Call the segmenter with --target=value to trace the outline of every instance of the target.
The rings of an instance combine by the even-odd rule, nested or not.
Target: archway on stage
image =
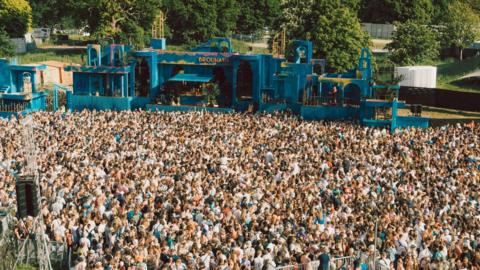
[[[150,68],[146,60],[140,59],[136,66],[135,67],[135,95],[141,97],[147,97],[149,93],[150,87]]]
[[[248,61],[241,61],[237,73],[237,82],[236,95],[237,99],[242,100],[251,100],[253,97],[253,73],[251,65]]]

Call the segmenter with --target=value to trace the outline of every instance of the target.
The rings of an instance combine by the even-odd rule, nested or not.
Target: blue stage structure
[[[37,72],[46,69],[46,65],[18,65],[15,59],[9,62],[7,59],[0,59],[0,117],[6,118],[20,114],[24,115],[34,111],[42,110],[46,110],[46,95],[38,91],[36,87],[37,77]]]
[[[67,94],[67,107],[72,110],[92,109],[103,110],[125,110],[140,109],[174,111],[204,110],[221,112],[244,111],[271,112],[288,109],[308,120],[337,120],[346,119],[357,120],[362,124],[368,126],[383,126],[393,130],[404,127],[428,127],[428,119],[420,117],[398,117],[398,109],[407,106],[398,100],[398,88],[386,86],[374,86],[370,50],[362,49],[356,69],[344,74],[330,74],[325,72],[326,60],[313,58],[313,46],[311,42],[299,40],[292,42],[291,59],[265,54],[239,54],[234,52],[230,40],[225,38],[214,38],[188,52],[167,51],[165,38],[151,40],[151,47],[140,51],[133,51],[126,45],[87,45],[87,66],[68,66],[65,71],[73,71],[73,92]]]

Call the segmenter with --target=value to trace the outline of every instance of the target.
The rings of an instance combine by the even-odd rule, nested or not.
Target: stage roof
[[[210,82],[213,78],[213,76],[204,75],[194,74],[186,74],[180,73],[169,79],[169,81],[188,82],[198,82],[205,83]]]

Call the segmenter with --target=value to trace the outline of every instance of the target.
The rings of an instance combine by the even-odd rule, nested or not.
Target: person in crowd
[[[440,128],[398,130],[393,134],[381,129],[362,127],[346,122],[308,122],[286,114],[249,114],[173,113],[134,111],[83,111],[76,113],[33,113],[34,136],[42,197],[41,210],[49,239],[65,244],[77,269],[166,269],[173,270],[196,269],[274,269],[280,266],[318,263],[318,269],[325,269],[339,257],[354,258],[356,269],[363,269],[374,261],[384,269],[480,269],[480,197],[480,125],[452,126]],[[15,174],[23,174],[26,160],[23,149],[21,117],[0,121],[0,202],[2,207],[16,207]],[[19,219],[14,233],[19,240],[28,237],[32,219]]]

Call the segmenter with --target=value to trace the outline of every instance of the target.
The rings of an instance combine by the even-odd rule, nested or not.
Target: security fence
[[[69,269],[71,261],[71,254],[68,250],[66,244],[53,241],[49,241],[48,246],[50,249],[50,259],[53,269]],[[15,247],[16,247],[17,261],[25,263],[35,265],[37,262],[36,256],[37,258],[36,249],[36,242],[34,238],[29,240],[17,240]],[[25,247],[21,253],[21,248],[25,243]],[[24,242],[27,241],[27,243]]]
[[[372,38],[385,39],[391,39],[395,30],[395,26],[391,24],[380,24],[366,23],[362,23],[362,29],[368,33],[369,33]]]
[[[342,257],[334,258],[329,262],[328,269],[331,270],[335,270],[350,269],[354,266],[354,262],[356,258],[352,256],[348,256],[346,257]],[[276,268],[276,270],[316,270],[318,269],[320,265],[320,261],[314,261],[304,264],[298,264],[279,267]]]

